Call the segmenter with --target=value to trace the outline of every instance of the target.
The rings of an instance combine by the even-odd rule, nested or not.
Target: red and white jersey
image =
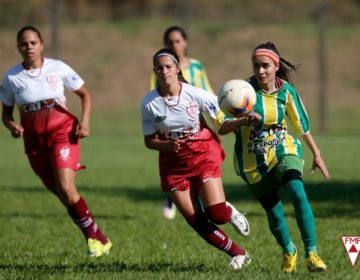
[[[215,120],[220,109],[219,108],[217,100],[217,96],[209,93],[204,90],[185,83],[181,83],[180,95],[167,98],[160,96],[156,88],[151,91],[143,98],[141,107],[142,117],[142,126],[144,135],[150,135],[158,132],[162,134],[167,138],[181,138],[184,133],[189,134],[194,134],[200,130],[200,114],[204,114]]]
[[[45,58],[41,68],[26,70],[21,63],[8,70],[2,82],[0,89],[0,99],[6,106],[12,106],[16,104],[20,106],[35,103],[43,100],[54,99],[58,100],[65,106],[66,99],[64,93],[64,88],[74,91],[80,89],[84,82],[80,76],[70,67],[61,61],[52,59]]]

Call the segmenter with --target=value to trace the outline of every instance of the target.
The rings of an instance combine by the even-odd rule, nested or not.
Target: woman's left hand
[[[79,137],[80,138],[84,138],[89,136],[90,134],[90,129],[88,125],[79,124],[77,133]]]
[[[320,155],[314,157],[312,166],[311,170],[311,174],[313,174],[314,173],[316,168],[319,168],[322,173],[326,179],[329,179],[330,177],[330,175],[325,164],[325,163]]]

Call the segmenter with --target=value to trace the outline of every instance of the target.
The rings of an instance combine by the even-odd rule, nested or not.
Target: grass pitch
[[[359,137],[355,135],[341,136],[315,136],[332,176],[331,180],[325,181],[320,174],[311,175],[307,172],[304,177],[308,194],[316,217],[319,253],[328,266],[328,271],[320,274],[311,274],[305,269],[304,252],[291,205],[283,192],[288,225],[299,251],[298,272],[292,275],[285,275],[280,271],[281,253],[269,231],[264,213],[258,203],[251,197],[240,179],[234,175],[232,167],[232,136],[226,137],[223,144],[228,156],[223,166],[224,182],[228,200],[247,213],[251,226],[251,235],[246,238],[237,235],[229,224],[223,227],[230,237],[248,250],[252,257],[252,264],[241,271],[234,272],[228,269],[229,256],[212,248],[196,235],[179,215],[171,222],[162,219],[161,212],[163,195],[160,190],[157,166],[157,153],[146,149],[143,144],[138,110],[131,110],[120,113],[94,114],[92,136],[82,142],[82,159],[88,168],[78,174],[78,188],[88,203],[98,224],[113,242],[114,247],[109,256],[94,260],[87,259],[85,241],[81,233],[69,218],[65,209],[54,196],[45,190],[30,169],[24,154],[21,140],[13,140],[3,128],[0,134],[0,146],[2,153],[1,168],[0,225],[0,279],[218,279],[358,279],[360,275],[359,265],[352,269],[340,240],[340,235],[360,235],[359,215],[360,179],[360,165],[357,160]],[[311,156],[305,152],[306,170],[310,168]],[[344,157],[344,149],[353,152]],[[128,123],[120,122],[126,118]]]

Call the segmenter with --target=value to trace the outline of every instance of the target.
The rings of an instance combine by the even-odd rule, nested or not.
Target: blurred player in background
[[[180,67],[182,71],[184,79],[190,84],[196,87],[201,88],[209,92],[213,93],[211,86],[204,68],[200,61],[193,58],[188,57],[188,36],[185,30],[178,26],[171,26],[164,31],[163,42],[165,47],[170,49],[176,53],[179,58]],[[165,218],[170,220],[174,218],[176,214],[176,208],[172,201],[170,196],[167,196],[164,201],[163,214]],[[150,91],[154,88],[159,85],[159,83],[154,72],[152,70],[151,74],[150,87]],[[210,126],[212,125],[210,122]],[[201,122],[205,123],[204,121]]]
[[[159,86],[155,88],[143,98],[141,110],[142,114],[142,124],[145,144],[147,148],[159,151],[159,165],[162,191],[169,193],[180,212],[192,228],[203,238],[214,247],[224,251],[232,257],[230,265],[233,269],[239,269],[252,261],[246,251],[236,244],[221,230],[214,224],[224,224],[230,222],[237,232],[245,236],[249,234],[249,224],[244,216],[226,201],[221,178],[221,165],[225,156],[218,139],[209,129],[200,125],[200,114],[207,114],[215,120],[219,109],[216,96],[201,89],[185,83],[181,72],[179,59],[176,53],[169,49],[161,49],[154,55],[153,60],[154,71],[159,82]],[[200,208],[198,196],[202,199],[204,211]]]
[[[305,190],[302,178],[304,162],[302,158],[302,149],[300,141],[288,134],[285,116],[287,116],[297,135],[301,136],[313,154],[312,173],[318,167],[325,177],[329,178],[328,171],[310,131],[308,117],[299,95],[290,80],[290,73],[297,68],[282,58],[273,43],[269,42],[255,48],[252,55],[252,60],[254,76],[249,80],[256,91],[257,99],[254,111],[248,117],[232,118],[225,116],[219,119],[219,134],[225,134],[235,131],[236,139],[234,150],[234,162],[236,171],[247,183],[250,191],[260,202],[266,213],[270,230],[283,251],[282,271],[287,272],[292,272],[296,271],[297,249],[290,237],[284,214],[283,207],[278,192],[280,187],[284,186],[290,196],[294,207],[297,224],[300,231],[305,249],[306,264],[308,269],[313,272],[326,270],[326,266],[317,253],[315,221]]]
[[[43,41],[40,32],[34,26],[25,26],[17,32],[17,48],[24,61],[9,69],[2,82],[0,94],[0,98],[3,104],[2,119],[4,124],[9,130],[14,138],[23,137],[26,153],[32,168],[49,190],[56,195],[67,209],[69,214],[75,223],[82,231],[86,239],[90,257],[98,257],[108,253],[113,245],[105,236],[97,225],[84,200],[79,194],[75,185],[75,172],[83,167],[79,164],[80,156],[80,146],[79,139],[90,135],[89,125],[91,108],[91,96],[82,79],[67,65],[60,61],[43,57]],[[82,109],[82,114],[80,122],[67,109],[65,103],[64,87],[74,92],[81,99]],[[15,105],[19,108],[21,121],[19,125],[14,119],[13,110]]]

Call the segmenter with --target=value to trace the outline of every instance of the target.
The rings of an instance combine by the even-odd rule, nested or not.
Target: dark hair
[[[21,38],[21,37],[25,31],[31,31],[37,33],[38,36],[42,44],[43,42],[43,40],[41,34],[39,30],[33,26],[29,25],[22,27],[17,33],[17,43],[19,43]]]
[[[296,72],[299,67],[299,65],[295,65],[289,62],[282,57],[281,56],[274,43],[270,42],[269,42],[258,45],[254,50],[255,51],[262,48],[267,49],[268,49],[276,53],[279,57],[280,58],[279,69],[276,73],[276,76],[290,83],[292,83],[291,77],[291,73],[292,71]]]
[[[167,42],[169,38],[170,33],[175,32],[173,31],[180,32],[181,35],[186,41],[188,38],[186,31],[182,28],[178,26],[170,26],[169,29],[168,27],[164,33],[163,39],[165,47],[167,44]]]
[[[171,49],[165,48],[163,48],[161,49],[155,53],[152,60],[153,60],[153,65],[155,66],[156,61],[158,56],[161,54],[167,54],[175,58],[176,59],[176,63],[178,67],[180,67],[179,62],[179,58],[177,54],[173,51]],[[181,69],[180,70],[179,74],[178,72],[178,77],[179,81],[186,83],[188,83],[183,76]]]

